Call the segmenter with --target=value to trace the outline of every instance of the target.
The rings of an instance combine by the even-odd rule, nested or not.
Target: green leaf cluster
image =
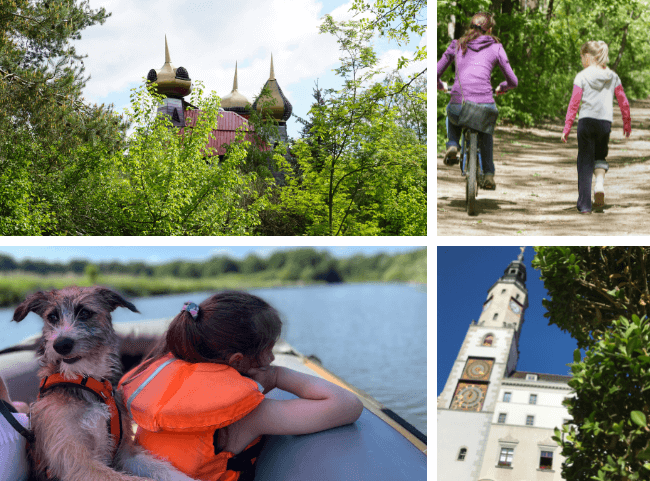
[[[574,354],[574,362],[570,365],[573,377],[569,383],[576,395],[567,399],[564,403],[573,419],[571,424],[564,425],[561,431],[556,428],[554,439],[562,448],[562,455],[566,457],[562,470],[562,478],[607,481],[648,479],[650,463],[650,429],[647,424],[650,413],[650,358],[648,351],[650,344],[650,323],[647,317],[640,318],[633,314],[629,320],[622,316],[612,321],[608,329],[599,336],[598,341],[590,346],[582,360],[578,349]]]
[[[533,267],[539,270],[550,298],[542,301],[547,311],[545,315],[550,323],[571,334],[581,348],[588,347],[598,342],[604,333],[611,329],[613,321],[622,316],[629,318],[634,315],[641,317],[649,315],[650,293],[650,248],[621,246],[607,247],[572,246],[535,246],[536,255],[532,263]]]

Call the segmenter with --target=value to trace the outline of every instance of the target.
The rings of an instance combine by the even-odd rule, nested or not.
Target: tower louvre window
[[[498,313],[495,313],[493,317],[493,320],[496,320],[498,317]]]
[[[467,451],[467,448],[461,448],[459,452],[457,460],[462,461],[464,461]]]

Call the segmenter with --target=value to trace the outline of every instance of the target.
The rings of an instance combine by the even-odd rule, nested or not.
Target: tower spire
[[[171,63],[170,57],[167,40],[166,35],[165,36],[165,63]]]
[[[236,91],[238,89],[237,78],[237,60],[236,63],[236,67],[233,86],[233,91]]]
[[[271,53],[271,60],[270,75],[269,80],[275,80],[274,72],[273,61],[273,57]]]
[[[524,258],[524,254],[525,246],[521,246],[523,247],[520,247],[521,252],[518,257],[518,261],[520,262],[523,262]]]

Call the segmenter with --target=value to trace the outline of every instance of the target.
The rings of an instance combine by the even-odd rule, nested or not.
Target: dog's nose
[[[62,355],[69,354],[72,350],[74,345],[74,341],[69,338],[61,338],[56,340],[53,346],[54,350],[58,353]]]

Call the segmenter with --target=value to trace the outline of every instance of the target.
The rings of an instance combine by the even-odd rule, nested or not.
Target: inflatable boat
[[[275,364],[324,378],[353,392],[362,400],[365,409],[356,423],[308,435],[290,436],[267,436],[257,463],[255,481],[351,480],[360,481],[371,480],[410,481],[426,479],[426,436],[396,414],[379,403],[367,394],[348,384],[324,368],[316,358],[302,355],[285,342],[278,342],[274,348]],[[0,352],[0,371],[13,400],[30,403],[35,400],[38,389],[38,364],[35,352],[40,333]],[[132,323],[116,323],[114,327],[121,339],[121,357],[125,373],[138,364],[168,326],[169,319]],[[276,388],[265,396],[275,399],[292,399],[294,395]]]

